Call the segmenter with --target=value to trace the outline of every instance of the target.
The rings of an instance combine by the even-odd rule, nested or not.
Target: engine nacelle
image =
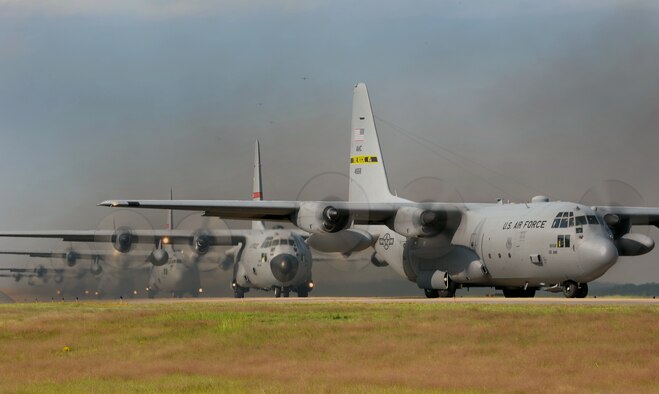
[[[618,251],[619,256],[639,256],[648,253],[653,250],[655,245],[654,240],[644,234],[634,233],[627,233],[615,240],[614,243]]]
[[[321,203],[302,203],[294,219],[294,223],[298,228],[311,233],[335,233],[350,227],[352,223],[352,217],[349,211],[340,209],[333,206]]]
[[[428,237],[436,235],[442,231],[446,227],[447,219],[446,213],[434,211],[413,207],[400,207],[393,219],[388,223],[388,227],[399,234],[408,237]]]
[[[168,252],[162,249],[155,249],[149,256],[147,260],[152,264],[155,266],[161,266],[165,264],[169,261],[169,257]]]
[[[133,244],[136,240],[136,238],[130,230],[126,228],[118,228],[114,233],[111,239],[114,249],[121,253],[127,253],[131,251]]]
[[[65,255],[65,261],[67,266],[69,267],[73,267],[77,264],[77,259],[80,257],[78,253],[73,250],[68,250]]]
[[[211,245],[211,237],[203,232],[199,232],[194,235],[193,240],[193,246],[197,255],[201,256],[206,254],[209,252]]]

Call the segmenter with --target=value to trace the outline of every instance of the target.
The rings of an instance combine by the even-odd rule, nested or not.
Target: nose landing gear
[[[563,289],[563,293],[566,298],[586,298],[588,291],[588,283],[577,283],[573,281],[567,281],[562,284]]]

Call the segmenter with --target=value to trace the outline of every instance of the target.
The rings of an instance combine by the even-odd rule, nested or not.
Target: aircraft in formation
[[[150,298],[159,293],[171,294],[178,297],[187,292],[195,298],[201,293],[200,262],[212,248],[220,246],[230,247],[215,265],[221,267],[233,267],[233,279],[231,283],[235,297],[240,298],[251,289],[273,290],[275,297],[288,297],[292,291],[305,298],[313,288],[312,273],[312,254],[304,238],[306,234],[298,230],[289,230],[281,228],[266,229],[262,221],[253,221],[251,230],[213,230],[203,226],[193,231],[173,230],[173,211],[169,209],[165,230],[148,230],[120,227],[113,230],[71,231],[41,231],[1,232],[0,237],[58,238],[66,242],[112,244],[112,249],[87,251],[78,250],[72,247],[63,251],[46,252],[28,251],[0,251],[1,254],[26,255],[32,257],[63,259],[70,268],[74,268],[79,260],[91,260],[90,272],[94,275],[102,275],[104,263],[118,259],[129,262],[121,265],[120,271],[139,269],[134,263],[150,262],[151,268],[146,292]],[[262,188],[260,148],[257,140],[255,147],[253,190],[253,200],[262,201]],[[135,249],[138,245],[152,246],[153,250]],[[186,254],[185,247],[191,247],[192,251]],[[16,279],[19,271],[11,271]]]
[[[503,291],[505,297],[533,297],[537,290],[562,291],[566,297],[586,297],[589,283],[601,276],[617,262],[619,256],[637,256],[651,252],[655,242],[647,235],[631,232],[632,226],[659,226],[659,208],[616,206],[592,206],[566,201],[551,201],[545,196],[534,196],[529,203],[475,203],[415,202],[392,195],[389,187],[371,105],[366,86],[362,82],[354,87],[349,170],[349,201],[140,200],[108,200],[98,205],[113,207],[202,211],[205,216],[254,221],[264,220],[290,222],[309,235],[306,243],[321,252],[348,254],[371,247],[375,248],[372,260],[378,266],[387,265],[403,277],[416,284],[429,298],[454,296],[456,289],[474,287],[494,287]]]

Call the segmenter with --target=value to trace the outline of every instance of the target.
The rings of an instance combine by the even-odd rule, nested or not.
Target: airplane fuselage
[[[469,204],[457,230],[449,240],[440,236],[431,238],[407,238],[382,225],[375,247],[377,254],[401,275],[416,283],[423,288],[442,288],[442,275],[447,274],[451,281],[467,286],[526,287],[541,287],[564,282],[568,280],[587,283],[603,275],[617,261],[617,251],[611,242],[612,234],[601,218],[590,208],[581,204],[566,202],[539,202],[524,204]]]
[[[150,296],[160,293],[164,293],[171,294],[175,296],[182,296],[185,292],[194,296],[198,295],[200,287],[200,276],[197,262],[191,261],[186,261],[184,254],[180,251],[174,251],[170,249],[168,252],[170,256],[168,262],[163,265],[152,267],[149,279],[148,292]]]
[[[240,254],[236,265],[235,282],[240,286],[245,288],[272,289],[273,287],[293,289],[311,283],[312,279],[312,254],[301,236],[289,230],[279,229],[275,230],[265,230],[257,231],[247,238],[246,244]]]

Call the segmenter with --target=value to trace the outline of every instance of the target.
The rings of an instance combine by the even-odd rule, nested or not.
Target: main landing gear
[[[505,298],[533,298],[536,292],[536,288],[504,288],[502,290]]]
[[[234,298],[244,298],[244,294],[249,290],[239,285],[234,281],[233,283],[232,281],[232,287],[234,291]]]
[[[566,298],[586,298],[588,291],[588,283],[577,283],[573,281],[567,281],[562,284],[563,293]]]

